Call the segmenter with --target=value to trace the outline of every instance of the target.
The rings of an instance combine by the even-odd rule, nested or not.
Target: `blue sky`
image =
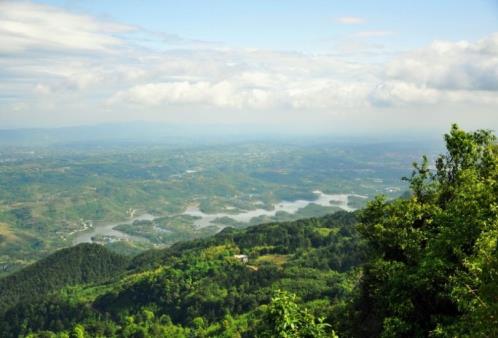
[[[225,0],[221,1],[198,0],[168,1],[146,1],[93,0],[79,1],[56,0],[43,2],[122,22],[140,26],[155,31],[166,32],[193,39],[224,42],[233,46],[293,50],[314,52],[332,50],[334,39],[346,38],[357,32],[372,31],[383,31],[393,33],[380,40],[397,49],[415,48],[429,43],[435,39],[462,40],[475,40],[498,30],[498,1],[492,0],[458,1],[333,1],[258,0],[244,1]],[[346,25],[338,23],[337,19],[343,17],[357,17],[364,20],[363,24]]]
[[[423,131],[443,131],[454,121],[470,128],[486,127],[498,129],[498,1],[242,1],[182,1],[49,0],[45,1],[0,1],[0,128],[43,127],[141,120],[186,123],[271,125],[292,130],[304,129],[328,132],[350,130],[357,133],[374,130],[381,133],[392,128]]]

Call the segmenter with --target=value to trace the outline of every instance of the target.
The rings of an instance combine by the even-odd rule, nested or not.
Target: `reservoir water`
[[[77,235],[73,241],[74,245],[82,243],[92,243],[92,237],[97,235],[106,236],[111,236],[121,240],[123,239],[130,240],[136,240],[141,241],[146,240],[143,238],[129,235],[113,228],[119,225],[124,224],[132,224],[134,221],[147,220],[151,221],[155,219],[155,216],[146,213],[136,217],[124,221],[108,223],[94,225],[90,230],[81,232]]]
[[[200,217],[193,222],[198,227],[205,227],[213,224],[216,219],[224,217],[228,217],[238,222],[249,222],[252,218],[262,216],[274,216],[279,212],[286,212],[290,214],[294,214],[299,210],[311,204],[329,207],[337,207],[347,211],[352,211],[356,210],[348,205],[349,197],[352,196],[363,198],[367,197],[365,196],[349,194],[326,194],[318,190],[312,192],[318,197],[314,200],[281,201],[281,202],[274,205],[274,210],[259,209],[244,211],[236,214],[224,213],[207,214],[203,212],[196,206],[189,207],[183,214],[198,217]]]
[[[311,204],[329,207],[336,207],[348,211],[356,210],[348,205],[349,197],[353,196],[363,198],[367,198],[365,196],[350,194],[326,194],[318,190],[313,192],[317,198],[313,200],[305,200],[285,201],[275,204],[273,210],[262,209],[258,209],[243,211],[234,214],[230,213],[222,213],[208,214],[203,212],[196,206],[189,206],[182,214],[197,217],[193,224],[200,228],[212,225],[217,218],[228,217],[236,221],[245,223],[250,222],[252,218],[262,216],[274,216],[279,212],[285,212],[293,214]],[[131,224],[137,220],[154,220],[156,217],[150,214],[143,214],[125,221],[101,224],[97,224],[90,230],[80,232],[75,238],[73,242],[74,245],[81,243],[92,243],[92,237],[97,235],[106,236],[111,236],[118,239],[144,241],[143,237],[132,236],[113,228],[122,224]]]

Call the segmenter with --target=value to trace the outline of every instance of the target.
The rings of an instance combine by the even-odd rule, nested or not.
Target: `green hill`
[[[63,287],[71,285],[98,282],[120,274],[126,267],[129,259],[111,252],[102,246],[93,244],[81,244],[70,248],[63,249],[31,265],[24,269],[6,277],[0,279],[0,312],[4,311],[10,306],[23,301],[31,301],[42,297]]]
[[[445,138],[448,152],[438,157],[433,168],[425,157],[421,164],[415,164],[413,174],[405,179],[410,183],[411,193],[400,199],[389,201],[380,196],[362,210],[354,213],[340,212],[325,217],[289,222],[263,224],[243,229],[227,228],[213,237],[175,244],[169,249],[148,251],[128,261],[97,246],[80,246],[62,251],[6,279],[1,280],[4,312],[0,318],[1,337],[311,337],[433,337],[498,337],[498,147],[494,136],[489,131],[465,132],[454,126]]]
[[[80,321],[84,321],[91,336],[123,335],[127,321],[140,322],[145,311],[150,311],[161,322],[170,323],[170,329],[193,333],[192,327],[202,319],[205,325],[223,322],[227,316],[243,316],[255,311],[263,304],[268,304],[275,288],[288,290],[299,295],[304,303],[318,302],[319,308],[326,308],[330,305],[329,298],[341,299],[349,294],[352,281],[356,280],[358,272],[355,268],[363,259],[360,241],[354,227],[357,218],[353,213],[339,212],[331,216],[292,222],[265,224],[244,229],[229,228],[210,238],[177,244],[168,249],[147,252],[135,258],[129,265],[129,271],[120,279],[102,284],[78,279],[82,285],[75,287],[68,287],[43,299],[20,303],[10,308],[1,320],[0,329],[9,336],[25,335],[30,331],[70,329]],[[61,253],[75,251],[79,246],[56,253],[45,260],[64,271],[70,271],[66,265],[77,265],[73,259],[63,259]],[[35,271],[43,272],[45,263],[24,270],[10,277],[29,276]],[[76,284],[77,280],[56,278],[54,273],[53,279],[59,279],[58,286]],[[36,287],[26,282],[15,288],[19,293],[24,286],[28,292]],[[247,255],[248,261],[244,262],[237,258],[238,254]],[[215,324],[209,329],[217,332],[222,329]],[[122,272],[123,263],[113,273]],[[338,315],[330,308],[330,318]],[[31,318],[27,325],[25,318]],[[109,321],[99,321],[109,317]]]

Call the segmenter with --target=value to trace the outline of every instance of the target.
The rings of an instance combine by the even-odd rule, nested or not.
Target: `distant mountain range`
[[[193,144],[215,144],[231,142],[264,141],[304,142],[319,143],[323,142],[372,143],[390,142],[425,143],[440,143],[439,134],[418,134],[410,135],[395,131],[388,135],[384,134],[380,135],[373,134],[365,135],[348,134],[348,130],[341,134],[318,133],[314,131],[297,132],[281,129],[277,126],[213,124],[176,124],[172,123],[136,121],[137,122],[112,123],[52,128],[34,128],[0,129],[0,146],[19,147],[46,146],[96,146],[138,144],[168,144],[172,145]]]

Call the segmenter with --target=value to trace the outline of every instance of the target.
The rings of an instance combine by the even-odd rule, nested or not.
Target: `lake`
[[[73,241],[73,244],[76,245],[82,243],[92,243],[92,237],[98,235],[115,237],[119,239],[143,241],[145,240],[144,238],[130,235],[115,229],[114,228],[119,225],[124,224],[131,224],[135,221],[141,221],[146,220],[151,221],[155,219],[156,217],[150,214],[146,213],[139,216],[131,218],[125,221],[97,224],[90,230],[81,232],[77,235]]]
[[[363,198],[368,198],[365,196],[350,194],[326,194],[317,190],[312,192],[317,196],[315,200],[305,200],[285,201],[275,204],[273,210],[262,209],[258,209],[243,211],[235,214],[221,213],[207,214],[203,212],[196,206],[189,206],[182,214],[197,217],[193,224],[200,228],[212,225],[217,218],[228,217],[238,222],[248,223],[253,218],[261,216],[274,216],[279,212],[285,212],[293,214],[311,204],[314,204],[327,207],[337,207],[347,211],[352,211],[356,210],[348,205],[349,197],[353,196]],[[101,224],[97,224],[90,230],[80,232],[73,241],[74,245],[81,243],[92,243],[92,237],[97,235],[106,236],[111,236],[121,240],[130,240],[143,241],[147,239],[129,235],[113,228],[119,225],[124,224],[131,224],[135,221],[145,220],[152,221],[157,217],[148,213],[124,221]]]
[[[274,210],[258,209],[245,211],[235,214],[223,213],[207,214],[203,212],[196,206],[191,206],[182,214],[196,217],[200,217],[193,223],[198,227],[205,227],[213,224],[216,219],[224,217],[228,217],[238,222],[248,223],[252,218],[262,216],[274,216],[279,212],[286,212],[290,214],[294,214],[299,210],[311,204],[329,207],[337,207],[347,211],[352,211],[356,210],[348,205],[349,197],[352,196],[363,198],[368,198],[365,196],[350,194],[326,194],[317,190],[312,192],[318,197],[314,200],[283,201],[274,205]]]

